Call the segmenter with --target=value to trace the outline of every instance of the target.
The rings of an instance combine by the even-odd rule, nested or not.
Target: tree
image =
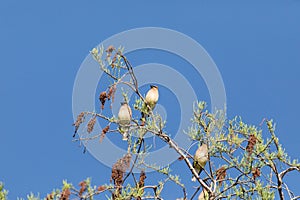
[[[300,165],[297,160],[293,160],[287,155],[275,134],[275,125],[272,120],[264,119],[261,126],[247,125],[240,116],[232,119],[226,119],[224,111],[209,112],[206,108],[206,102],[196,102],[194,106],[194,114],[192,118],[192,124],[188,129],[187,133],[191,140],[201,144],[206,144],[208,149],[206,165],[202,169],[201,178],[198,172],[199,168],[192,152],[179,146],[165,130],[166,123],[160,115],[152,112],[153,104],[149,104],[139,90],[138,80],[130,63],[123,54],[123,49],[110,46],[105,51],[103,47],[92,49],[91,54],[98,63],[101,69],[112,82],[99,96],[101,104],[101,110],[105,109],[105,104],[109,101],[113,102],[115,93],[121,84],[125,84],[134,92],[137,97],[132,107],[142,115],[142,119],[138,116],[132,116],[131,123],[127,125],[122,124],[122,128],[118,128],[119,122],[117,117],[104,115],[100,112],[83,111],[79,114],[75,123],[75,136],[80,126],[87,126],[86,133],[92,133],[97,118],[106,121],[106,125],[100,134],[88,137],[79,136],[75,141],[87,141],[100,138],[100,144],[107,134],[118,133],[122,135],[128,134],[127,146],[128,152],[121,158],[116,158],[116,163],[112,166],[111,183],[97,187],[91,185],[90,179],[83,180],[77,188],[64,180],[62,189],[53,191],[45,199],[70,199],[74,196],[79,199],[92,199],[97,197],[117,200],[146,199],[164,199],[162,193],[167,183],[174,183],[182,192],[178,199],[257,199],[274,199],[276,195],[281,199],[300,199],[294,192],[290,190],[285,180],[286,175],[293,172],[300,173]],[[175,151],[178,155],[178,162],[183,162],[190,176],[196,178],[198,185],[190,195],[187,194],[187,189],[179,175],[174,175],[170,166],[163,167],[157,166],[153,163],[145,163],[145,156],[149,150],[144,137],[146,133],[151,133],[169,146],[171,151]],[[156,173],[166,177],[151,184],[146,181],[147,175],[144,169],[154,169]],[[0,187],[0,199],[5,199],[6,191]],[[126,92],[123,92],[124,101],[130,105]],[[139,178],[133,172],[134,168],[140,169]],[[131,77],[130,81],[123,81],[126,76]]]
[[[127,84],[138,97],[134,103],[134,109],[146,114],[148,117],[145,123],[134,117],[129,127],[131,137],[128,142],[128,153],[122,158],[118,160],[112,168],[111,178],[115,183],[106,188],[112,193],[112,199],[145,199],[149,198],[162,199],[161,192],[165,183],[171,181],[178,185],[182,190],[182,199],[188,199],[185,186],[180,180],[179,176],[171,175],[169,167],[161,168],[150,163],[145,163],[144,158],[147,149],[141,150],[141,146],[145,144],[144,135],[148,131],[169,145],[172,149],[178,153],[179,160],[182,160],[199,182],[199,186],[193,196],[188,198],[193,198],[198,191],[202,189],[205,199],[239,198],[244,199],[260,198],[265,199],[274,199],[276,191],[282,200],[286,195],[292,199],[300,198],[290,191],[283,178],[292,171],[300,172],[300,165],[296,159],[292,161],[284,151],[275,134],[275,127],[272,120],[265,119],[263,122],[267,125],[267,131],[263,131],[260,127],[245,124],[239,116],[230,120],[226,119],[224,112],[220,111],[213,113],[208,112],[205,108],[205,102],[197,102],[194,108],[193,125],[189,128],[188,135],[192,140],[207,144],[208,148],[208,158],[207,167],[204,167],[204,177],[200,178],[193,164],[191,152],[178,146],[174,140],[164,131],[165,124],[160,115],[152,113],[153,105],[149,105],[139,90],[137,78],[130,63],[123,54],[121,48],[117,49],[111,46],[106,49],[106,58],[103,60],[104,48],[95,48],[90,52],[99,64],[100,68],[113,82],[108,89],[100,94],[100,99],[103,109],[106,101],[111,99],[120,84]],[[137,184],[125,186],[128,176],[134,176],[131,169],[142,166],[151,168],[168,177],[166,182],[159,182],[153,186],[145,185],[145,172],[141,171],[140,180],[134,182]],[[98,117],[107,120],[107,126],[99,137],[104,137],[112,123],[119,123],[115,117],[104,116],[98,113],[82,112],[75,123],[76,129],[82,122],[82,116],[92,115],[92,119],[88,124],[88,133],[93,125],[93,118]],[[126,75],[132,77],[130,82],[122,81]],[[145,193],[145,188],[153,190],[151,196]],[[123,93],[124,101],[128,103],[128,97]],[[131,168],[129,161],[135,156]],[[125,134],[120,130],[112,130],[120,133]],[[125,172],[130,169],[128,173]]]

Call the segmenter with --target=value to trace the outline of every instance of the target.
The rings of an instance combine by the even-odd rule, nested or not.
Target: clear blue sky
[[[300,109],[299,105],[300,99],[299,89],[300,81],[300,2],[296,0],[279,1],[275,0],[243,2],[239,1],[192,1],[188,2],[176,1],[163,2],[159,1],[71,1],[29,1],[3,0],[0,3],[0,123],[2,129],[0,135],[0,180],[4,181],[12,199],[23,197],[30,192],[45,194],[61,184],[62,179],[66,179],[76,184],[86,177],[92,177],[95,184],[102,184],[109,181],[110,170],[88,154],[83,154],[77,143],[72,143],[72,90],[76,74],[82,61],[91,49],[109,36],[129,29],[148,26],[164,27],[179,31],[193,38],[205,48],[217,65],[223,78],[227,94],[227,106],[229,118],[240,114],[247,123],[259,124],[264,117],[273,118],[277,123],[277,133],[287,152],[294,158],[299,158],[300,153],[299,118]],[[289,177],[294,188],[299,191],[299,177]],[[136,63],[143,63],[137,59]]]

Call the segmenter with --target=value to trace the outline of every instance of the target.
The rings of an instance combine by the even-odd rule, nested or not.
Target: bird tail
[[[121,133],[123,136],[122,140],[127,141],[128,139],[129,131],[129,127],[120,126],[119,128]]]
[[[128,132],[124,132],[123,135],[122,141],[123,139],[123,141],[127,141],[128,139]]]

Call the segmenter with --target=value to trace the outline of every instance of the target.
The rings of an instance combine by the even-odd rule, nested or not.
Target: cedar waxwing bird
[[[123,135],[123,140],[128,140],[129,125],[130,125],[131,120],[132,116],[132,112],[130,107],[127,102],[122,102],[119,110],[118,117],[119,129],[120,131]]]
[[[199,146],[194,156],[194,159],[193,166],[199,175],[201,173],[205,166],[207,161],[208,161],[208,149],[207,144],[201,144],[203,145]],[[196,182],[196,177],[194,176],[193,175],[192,181]]]
[[[147,106],[148,105],[151,109],[152,111],[155,107],[159,97],[158,86],[154,85],[150,85],[150,89],[147,93],[145,99],[145,103],[143,107],[149,112],[150,111]],[[145,121],[146,115],[145,113],[142,113],[142,119],[140,120]]]

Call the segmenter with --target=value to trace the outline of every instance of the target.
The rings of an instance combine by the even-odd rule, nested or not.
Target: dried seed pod
[[[112,53],[115,49],[116,48],[112,45],[108,46],[108,47],[105,51],[108,53]]]
[[[107,59],[111,57],[112,53],[115,49],[111,44],[105,51],[106,51],[106,57]]]
[[[125,172],[122,167],[121,163],[119,161],[113,165],[111,176],[111,180],[115,181],[114,182],[114,185],[118,187],[121,186],[122,186],[123,180],[123,176]]]
[[[105,190],[107,188],[104,186],[99,186],[97,189],[97,191],[101,192]]]
[[[110,86],[107,96],[108,100],[112,100],[112,102],[114,102],[114,98],[116,90],[116,85],[115,84],[111,86]]]
[[[79,184],[80,188],[79,193],[80,196],[85,192],[87,187],[86,188],[87,185],[85,181],[81,181]]]
[[[103,130],[102,128],[102,132],[100,138],[100,144],[102,142],[105,137],[105,136],[107,132],[110,128],[110,127],[108,124]]]
[[[73,136],[74,138],[81,124],[83,123],[84,119],[84,114],[85,116],[84,112],[81,112],[77,117],[76,122],[72,125],[75,126],[75,131]]]
[[[103,92],[101,92],[99,96],[99,99],[101,103],[101,108],[103,111],[104,107],[107,97],[107,95],[105,91]]]
[[[257,138],[252,134],[251,134],[248,140],[248,144],[247,145],[246,150],[250,156],[253,152],[254,148],[254,146],[255,146],[257,142]]]
[[[70,194],[71,194],[70,189],[66,188],[68,189],[64,189],[61,194],[60,200],[69,200]]]
[[[129,167],[130,167],[131,155],[131,154],[127,153],[124,157],[120,159],[113,165],[112,169],[111,180],[115,181],[114,182],[114,185],[118,187],[122,186],[123,182],[123,178],[124,174]]]
[[[255,166],[252,170],[253,179],[255,180],[255,179],[261,175],[261,173],[260,168],[256,167]]]
[[[139,188],[144,187],[145,183],[145,179],[147,178],[146,175],[145,171],[141,171],[139,179],[138,186]]]
[[[123,158],[123,162],[126,168],[126,169],[130,168],[130,164],[131,160],[132,157],[130,153],[127,153]]]
[[[88,123],[87,128],[87,132],[90,133],[93,131],[95,123],[96,123],[96,116],[94,116]]]
[[[226,176],[226,170],[225,166],[223,166],[217,170],[216,173],[217,180],[219,185],[222,184],[222,183]]]

